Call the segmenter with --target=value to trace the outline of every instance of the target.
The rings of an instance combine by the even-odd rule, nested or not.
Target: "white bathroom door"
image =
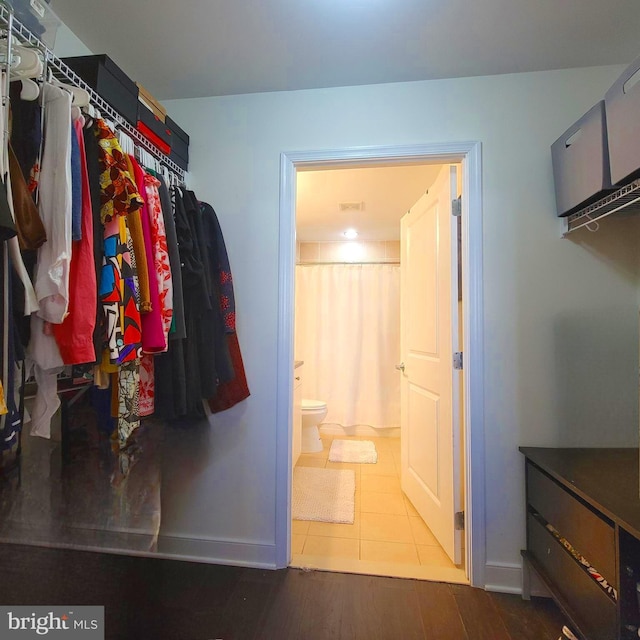
[[[455,512],[461,510],[459,399],[459,377],[462,372],[453,368],[453,357],[458,348],[458,276],[457,223],[452,211],[452,202],[457,196],[456,167],[445,165],[434,184],[401,220],[401,351],[404,368],[401,374],[401,477],[402,489],[453,562],[460,565],[462,558],[462,532],[455,527]]]

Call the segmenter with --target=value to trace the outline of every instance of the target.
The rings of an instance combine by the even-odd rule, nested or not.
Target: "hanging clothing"
[[[191,206],[190,198],[185,202],[183,191],[175,187],[174,191],[176,224],[182,269],[186,332],[187,336],[184,341],[184,368],[186,375],[186,386],[185,390],[187,411],[187,416],[200,417],[204,415],[204,409],[202,405],[202,375],[212,377],[215,385],[217,376],[211,368],[214,345],[212,338],[216,328],[207,323],[207,334],[206,341],[202,341],[203,335],[201,328],[205,312],[211,310],[211,304],[204,277],[204,269],[199,249],[194,212],[197,207]]]
[[[130,436],[140,425],[139,408],[139,366],[138,362],[128,362],[120,367],[117,376],[118,390],[117,388],[118,406],[117,435],[119,447],[123,448],[126,446]]]
[[[104,310],[109,358],[112,363],[122,364],[139,358],[141,354],[142,342],[140,315],[137,304],[134,276],[135,272],[135,256],[130,249],[131,240],[124,216],[119,215],[104,224],[104,262],[100,278],[99,295]]]
[[[168,346],[169,335],[173,317],[173,295],[172,278],[164,219],[158,188],[160,184],[159,180],[146,173],[144,177],[148,209],[150,217],[150,230],[154,264],[157,280],[159,303],[159,312],[161,316],[165,342]]]
[[[6,415],[8,412],[8,408],[7,408],[4,396],[4,391],[1,381],[0,384],[0,415]]]
[[[218,272],[218,239],[208,211],[206,222],[203,210],[194,193],[187,190],[184,194],[188,214],[192,223],[205,273],[204,284],[208,298],[208,303],[202,311],[198,331],[200,375],[200,390],[203,399],[215,397],[220,382],[228,382],[234,378],[234,371],[225,330],[220,288],[221,279]]]
[[[215,396],[207,400],[210,410],[214,413],[220,412],[229,409],[250,396],[250,392],[247,383],[237,332],[226,335],[228,349],[230,354],[231,362],[235,372],[234,377],[230,380],[219,384],[217,388]]]
[[[11,132],[11,143],[29,191],[33,194],[37,186],[37,177],[39,173],[38,159],[42,140],[41,113],[41,107],[38,101],[29,101],[21,99],[22,81],[12,81],[10,89],[10,99],[12,115]]]
[[[139,271],[144,271],[148,277],[151,306],[149,312],[142,315],[142,347],[144,353],[156,353],[166,351],[167,343],[164,336],[162,317],[160,306],[158,283],[154,262],[154,254],[151,237],[150,220],[149,210],[146,199],[145,178],[144,171],[133,157],[128,157],[134,169],[136,183],[142,195],[143,203],[141,211],[141,216],[145,250],[146,264],[141,261],[138,265]]]
[[[21,290],[21,298],[18,303],[26,317],[39,310],[38,300],[33,286],[32,277],[25,265],[20,249],[17,233],[9,167],[8,145],[2,148],[0,155],[0,174],[3,178],[0,182],[0,239],[8,239],[9,258],[22,287],[13,286],[13,290]],[[3,129],[6,121],[5,110],[10,106],[4,102],[4,91],[6,86],[4,82],[4,74],[2,74],[2,86],[0,90],[3,98],[0,102],[0,140],[7,140],[7,132]],[[20,312],[16,307],[16,313]]]
[[[46,232],[37,207],[29,190],[17,159],[10,144],[9,147],[9,166],[12,191],[13,208],[16,221],[16,227],[20,250],[36,250],[46,242]]]
[[[222,231],[215,210],[207,203],[200,203],[207,246],[212,277],[212,287],[217,290],[217,299],[222,318],[222,330],[225,334],[226,350],[230,359],[230,365],[226,369],[226,364],[217,368],[221,372],[227,372],[227,376],[220,376],[214,395],[207,396],[210,409],[214,413],[226,410],[250,396],[236,329],[235,299],[231,269]]]
[[[86,124],[83,134],[86,158],[86,163],[91,202],[93,234],[93,249],[96,283],[100,282],[104,253],[104,232],[101,217],[100,161],[99,163],[100,149],[97,138],[98,132],[98,124],[92,121]],[[100,360],[105,345],[106,327],[105,316],[101,304],[97,304],[95,311],[96,319],[93,340],[96,361]]]
[[[16,401],[16,379],[14,373],[18,357],[16,353],[17,332],[13,320],[12,280],[15,278],[12,267],[10,251],[8,258],[8,269],[5,275],[4,270],[4,257],[3,252],[7,251],[7,244],[3,242],[0,246],[0,282],[7,281],[8,285],[0,297],[0,318],[4,317],[5,304],[7,309],[8,325],[1,328],[6,332],[6,341],[0,350],[0,365],[3,377],[6,369],[8,374],[3,382],[4,400],[7,411],[0,416],[0,450],[12,449],[18,443],[18,436],[22,428],[22,416]],[[21,353],[20,358],[24,357]]]
[[[187,416],[202,416],[202,398],[207,399],[213,411],[221,411],[229,408],[247,397],[249,392],[235,329],[235,306],[229,262],[221,230],[213,209],[208,205],[199,203],[194,193],[177,188],[172,191],[175,202],[175,218],[182,268],[186,330],[186,340],[171,341],[171,350],[177,343],[184,347],[184,388],[176,371],[171,371],[173,386],[167,381],[174,355],[170,349],[171,359],[156,358],[156,394],[157,408],[165,412],[164,395],[170,386],[173,398],[179,401],[184,393]],[[205,264],[208,271],[208,279],[205,275]]]
[[[184,315],[184,309],[182,279],[182,274],[175,223],[171,198],[165,182],[162,176],[156,175],[160,182],[159,193],[166,235],[172,283],[172,300],[173,308],[171,332],[169,338],[173,340],[186,338],[186,333]]]
[[[78,166],[80,170],[81,186],[81,221],[79,239],[73,241],[72,254],[70,269],[70,291],[69,312],[61,325],[53,325],[54,333],[64,364],[69,365],[95,362],[96,356],[93,340],[96,319],[97,295],[97,285],[94,267],[93,242],[93,214],[91,208],[91,196],[86,161],[83,132],[84,118],[78,113],[73,123],[73,131],[78,149]]]
[[[143,354],[140,360],[139,404],[139,415],[142,417],[152,415],[155,407],[154,356],[150,354]]]
[[[150,312],[152,307],[149,278],[149,274],[146,268],[147,263],[147,250],[143,226],[143,219],[145,203],[144,193],[144,189],[142,185],[138,185],[134,167],[131,156],[125,154],[125,159],[128,168],[128,172],[135,184],[141,198],[141,207],[134,211],[130,211],[127,218],[127,223],[129,227],[132,238],[136,260],[136,264],[145,268],[137,268],[136,272],[138,280],[139,304],[141,314],[145,314]]]
[[[113,132],[103,120],[97,119],[95,133],[100,147],[101,215],[101,221],[105,223],[117,216],[125,216],[131,211],[137,210],[142,206],[143,202],[133,178],[129,173],[126,158]]]
[[[74,129],[72,125],[71,140],[71,192],[72,238],[73,241],[81,240],[82,236],[82,172],[79,143]],[[79,113],[79,109],[73,106],[72,113],[72,122],[77,116],[73,112]]]
[[[39,205],[41,218],[46,230],[47,240],[39,249],[36,272],[35,289],[40,306],[38,313],[43,320],[54,323],[61,323],[67,312],[69,293],[69,272],[71,255],[71,95],[61,88],[45,83],[41,88],[41,96],[44,112],[44,133],[45,139],[42,157],[39,193]]]
[[[135,258],[131,237],[127,224],[127,213],[137,210],[143,205],[143,201],[129,172],[125,156],[114,134],[102,120],[97,120],[96,134],[99,146],[99,158],[101,173],[101,219],[104,230],[103,261],[99,285],[99,294],[105,315],[106,339],[111,362],[120,364],[137,359],[141,355],[142,341]]]
[[[4,183],[0,182],[0,241],[9,240],[17,235],[17,229],[9,206],[7,189]]]

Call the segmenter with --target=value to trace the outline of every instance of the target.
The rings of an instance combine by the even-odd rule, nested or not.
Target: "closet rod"
[[[63,62],[38,38],[14,16],[12,22],[12,33],[42,52],[45,58],[46,66],[63,76],[70,83],[87,91],[90,97],[91,103],[133,139],[135,143],[143,147],[163,164],[184,183],[185,171],[147,140],[136,128],[131,125],[108,103]],[[11,12],[7,6],[0,2],[0,21],[5,28],[9,26]]]

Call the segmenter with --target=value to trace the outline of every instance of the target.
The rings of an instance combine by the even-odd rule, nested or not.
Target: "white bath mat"
[[[355,511],[355,472],[351,470],[342,470],[308,467],[295,467],[293,475],[292,508],[292,519],[337,523],[353,524]]]
[[[329,457],[329,462],[366,463],[377,463],[378,454],[372,441],[363,441],[334,439],[330,448]]]

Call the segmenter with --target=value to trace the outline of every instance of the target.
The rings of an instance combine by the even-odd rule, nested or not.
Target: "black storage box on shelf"
[[[106,55],[97,55],[62,58],[63,62],[93,89],[131,124],[135,126],[137,122],[138,110],[138,86]]]
[[[138,113],[136,126],[140,132],[165,154],[169,154],[172,144],[172,134],[168,126],[152,111],[138,100]]]
[[[179,166],[184,170],[188,170],[189,154],[189,136],[184,130],[180,128],[178,124],[168,116],[165,118],[165,123],[171,132],[171,149],[170,158]]]
[[[608,132],[608,140],[612,183],[620,185],[624,185],[640,175],[640,57],[638,57],[622,74],[607,92],[605,96],[605,104]]]
[[[557,210],[558,216],[567,216],[607,195],[612,189],[607,138],[607,130],[604,101],[600,101],[593,107],[552,144],[551,149]]]

